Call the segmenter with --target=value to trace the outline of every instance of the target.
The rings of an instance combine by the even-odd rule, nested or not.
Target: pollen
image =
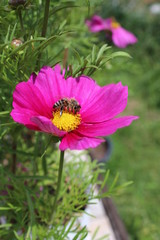
[[[75,130],[80,125],[81,121],[80,113],[79,115],[78,113],[76,114],[71,113],[73,112],[63,111],[62,115],[60,115],[60,110],[56,110],[58,111],[53,112],[53,119],[51,120],[54,125],[60,130],[62,130],[68,132]]]
[[[120,24],[114,20],[112,20],[111,27],[115,29],[121,26],[120,25]]]

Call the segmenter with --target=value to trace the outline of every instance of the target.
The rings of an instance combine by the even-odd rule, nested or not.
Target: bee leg
[[[63,110],[63,105],[60,109],[60,116],[62,116]]]

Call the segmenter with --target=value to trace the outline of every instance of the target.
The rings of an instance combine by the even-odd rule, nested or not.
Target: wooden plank
[[[102,201],[105,211],[109,219],[115,235],[116,239],[117,240],[129,240],[128,234],[125,227],[123,222],[120,217],[116,208],[115,204],[114,204],[112,199],[110,198],[103,198]],[[105,186],[102,192],[107,192],[107,187]],[[101,175],[99,175],[99,180],[103,180],[103,176]]]

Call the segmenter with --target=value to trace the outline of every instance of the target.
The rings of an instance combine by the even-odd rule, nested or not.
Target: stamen
[[[117,21],[113,20],[112,20],[111,24],[112,28],[116,29],[116,28],[120,27],[120,25]]]
[[[75,130],[80,124],[81,123],[81,119],[80,114],[73,114],[72,112],[64,111],[60,116],[60,110],[56,110],[58,111],[53,112],[53,117],[52,122],[58,129],[68,132]]]

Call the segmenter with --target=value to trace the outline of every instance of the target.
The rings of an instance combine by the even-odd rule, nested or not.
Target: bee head
[[[80,111],[81,107],[79,104],[75,106],[74,107],[74,112],[76,113]]]

